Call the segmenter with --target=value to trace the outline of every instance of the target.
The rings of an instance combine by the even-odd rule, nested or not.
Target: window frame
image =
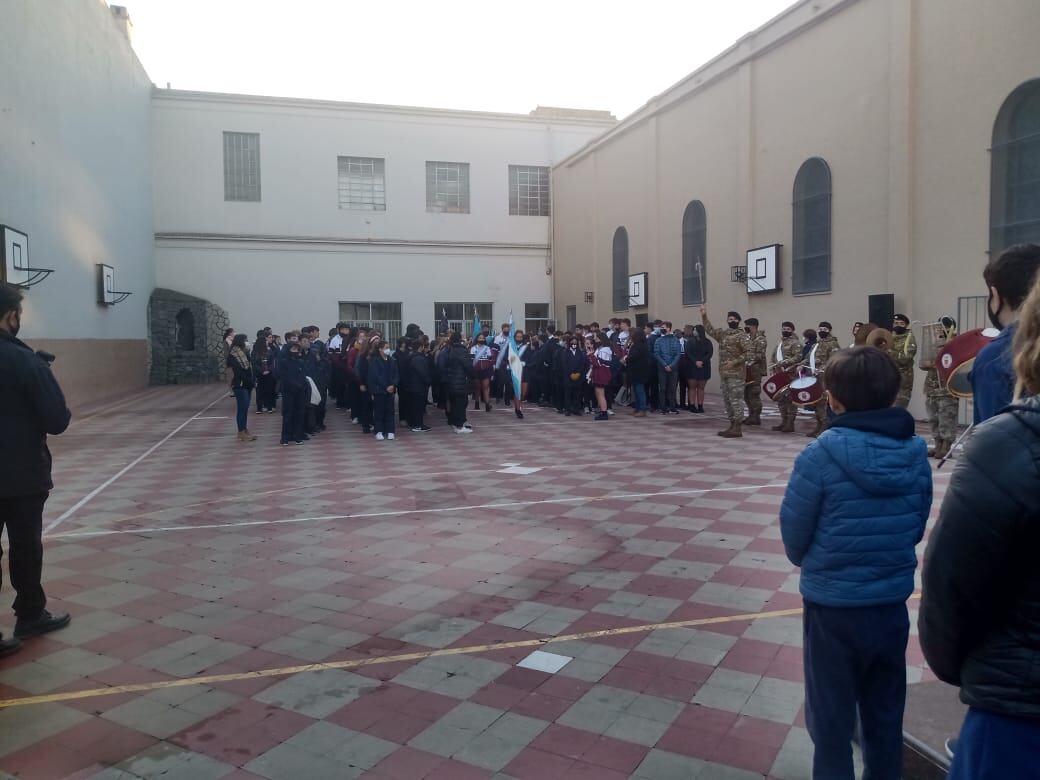
[[[337,155],[337,194],[338,208],[342,210],[370,212],[387,212],[386,185],[386,158],[351,155]],[[350,165],[355,163],[360,164],[373,163],[372,184],[366,186],[364,179],[360,181],[360,186],[355,189],[364,196],[371,190],[373,197],[372,203],[367,205],[362,201],[351,201],[349,196],[352,190],[350,176]],[[376,184],[375,163],[379,163],[381,168],[378,174],[380,183]],[[382,203],[376,201],[375,196],[380,189]],[[343,200],[345,186],[347,191],[347,201]],[[347,167],[346,173],[342,170],[345,162]]]
[[[815,156],[807,159],[800,165],[795,177],[792,195],[792,225],[791,280],[792,296],[826,294],[833,292],[833,178],[829,164],[821,157]],[[826,220],[826,251],[808,254],[805,245],[810,232],[807,223],[810,208],[825,206]],[[825,259],[826,282],[824,286],[805,284],[805,264]],[[808,178],[821,173],[825,178],[826,188],[809,187],[820,183]]]
[[[403,336],[403,303],[390,301],[339,301],[337,308],[339,316],[338,321],[345,322],[352,327],[363,326],[367,328],[375,328],[381,331],[385,339],[390,343],[395,343],[397,338]],[[398,310],[398,319],[375,319],[374,306],[396,306]],[[343,306],[367,307],[369,316],[367,319],[345,316]]]
[[[508,212],[510,216],[524,216],[547,217],[551,215],[551,170],[550,166],[516,165],[509,164],[508,169],[508,186],[509,208]],[[521,185],[519,180],[522,173],[528,177],[535,173],[544,177],[544,185],[541,179],[535,185],[528,181]],[[532,199],[537,203],[537,208],[531,211],[530,206]],[[521,194],[521,186],[528,187],[526,196]],[[532,188],[536,191],[536,195],[532,197],[530,193]],[[522,202],[526,204],[527,208],[520,207]]]
[[[224,202],[262,202],[260,132],[223,131],[222,139],[223,150]],[[234,155],[246,156],[255,152],[255,184],[246,181],[250,175],[248,170],[249,160],[236,159]],[[244,139],[255,139],[255,151],[241,146],[233,148],[231,142]],[[234,181],[237,176],[242,181]],[[247,170],[238,170],[243,167]]]
[[[1040,241],[1040,177],[1019,182],[1013,175],[1012,167],[1028,171],[1030,161],[1040,172],[1040,121],[1029,131],[1017,131],[1015,125],[1019,111],[1034,101],[1038,103],[1030,108],[1040,112],[1040,77],[1022,83],[1008,94],[997,113],[993,127],[991,150],[991,168],[989,252],[994,257],[1013,244]],[[1034,216],[1028,217],[1029,200],[1026,203],[1027,219],[1019,220],[1010,211],[1017,211],[1022,207],[1020,194],[1015,190],[1025,190],[1032,198]]]
[[[695,198],[689,202],[683,212],[682,225],[682,244],[681,283],[682,305],[687,306],[703,305],[706,300],[705,292],[702,288],[702,282],[706,285],[707,271],[706,253],[707,249],[707,235],[706,210],[702,201]],[[687,282],[695,284],[700,298],[687,295]],[[699,216],[699,223],[694,225],[691,216]],[[701,266],[700,273],[695,268],[699,259]]]
[[[623,226],[618,226],[614,232],[612,243],[612,311],[617,312],[628,311],[630,308],[628,291],[629,261],[629,251],[630,243],[627,229]]]
[[[434,160],[427,160],[425,164],[426,168],[426,211],[430,213],[471,214],[470,163]],[[452,206],[447,204],[439,205],[437,198],[440,194],[438,173],[440,169],[449,170],[446,166],[456,166],[458,192],[455,197],[458,205]],[[452,183],[445,178],[444,183]]]

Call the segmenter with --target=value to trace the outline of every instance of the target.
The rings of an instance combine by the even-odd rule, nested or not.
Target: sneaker
[[[946,755],[952,760],[954,757],[957,747],[958,738],[953,737],[945,740],[944,746]]]
[[[375,434],[375,440],[378,441],[384,441],[386,437],[384,437],[383,433],[380,432]]]
[[[387,440],[395,440],[395,434],[393,433],[389,433],[385,436]]]
[[[11,655],[21,649],[22,643],[17,637],[12,637],[5,639],[0,633],[0,658],[1,658]]]
[[[462,426],[463,428],[468,430],[472,430],[472,426],[468,422],[464,422]]]
[[[289,446],[289,442],[287,441],[282,441],[280,442],[280,446],[286,447],[284,446]]]
[[[299,439],[294,441],[294,443],[297,445],[301,445],[301,446],[305,443],[303,439]]]
[[[416,432],[416,433],[425,431],[423,427],[417,427],[419,426],[410,428],[411,433],[412,432]]]
[[[613,409],[609,409],[608,408],[607,413],[609,416],[613,416],[615,415],[615,411]]]
[[[433,429],[429,426],[424,425],[419,428],[420,433],[421,432],[428,432],[432,430]]]
[[[678,415],[680,410],[672,408],[674,409],[669,410],[669,414]]]
[[[352,424],[356,425],[360,423],[359,418],[355,417],[351,419]]]
[[[22,639],[41,635],[64,628],[70,623],[71,619],[68,613],[53,615],[44,609],[39,616],[32,620],[19,618],[16,623],[14,632],[15,638]]]
[[[595,414],[594,420],[599,421],[604,420],[609,420],[609,417],[607,413],[602,411]]]
[[[472,428],[460,427],[454,429],[457,434],[465,434],[472,433]]]
[[[522,410],[516,408],[515,413],[517,418],[519,419],[523,419],[524,417]]]

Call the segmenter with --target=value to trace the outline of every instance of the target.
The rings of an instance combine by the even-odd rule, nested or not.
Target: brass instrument
[[[920,369],[926,370],[934,368],[939,348],[945,343],[947,336],[947,331],[941,321],[927,323],[921,323],[921,335],[918,348],[918,364]]]

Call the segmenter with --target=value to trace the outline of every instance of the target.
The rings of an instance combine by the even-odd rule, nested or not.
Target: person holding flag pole
[[[514,412],[519,420],[524,418],[521,404],[526,388],[523,381],[524,359],[529,349],[529,344],[527,344],[525,335],[521,330],[520,334],[521,344],[517,340],[517,333],[514,326],[513,314],[510,310],[509,319],[509,328],[505,362],[509,377],[512,383]]]

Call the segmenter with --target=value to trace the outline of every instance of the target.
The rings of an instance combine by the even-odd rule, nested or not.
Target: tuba
[[[887,352],[891,350],[894,342],[893,335],[889,330],[877,327],[871,330],[868,334],[865,340],[865,345]]]

